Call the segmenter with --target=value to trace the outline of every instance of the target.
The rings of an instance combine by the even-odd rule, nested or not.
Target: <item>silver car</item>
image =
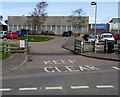
[[[7,33],[7,31],[0,31],[0,38],[4,38]]]
[[[88,39],[87,37],[88,41],[88,42],[92,42],[96,40],[97,42],[98,40],[98,35],[89,35]]]

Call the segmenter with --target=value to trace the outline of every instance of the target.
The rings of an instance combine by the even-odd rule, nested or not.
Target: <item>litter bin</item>
[[[114,42],[112,41],[108,41],[107,44],[108,46],[107,53],[114,53]]]

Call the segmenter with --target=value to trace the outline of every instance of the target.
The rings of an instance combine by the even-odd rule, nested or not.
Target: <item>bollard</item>
[[[118,54],[120,54],[120,42],[118,42]]]
[[[4,44],[4,53],[8,52],[7,51],[7,46],[5,42]]]
[[[74,45],[74,51],[76,51],[76,40],[75,38]]]
[[[8,54],[10,54],[10,44],[8,44]]]
[[[84,42],[82,40],[80,43],[81,47],[80,45],[80,52],[83,53],[83,46]]]
[[[114,53],[114,42],[113,41],[109,41],[107,44],[108,46],[107,53]]]

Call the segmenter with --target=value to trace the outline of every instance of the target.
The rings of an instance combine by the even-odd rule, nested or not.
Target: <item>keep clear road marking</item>
[[[71,89],[82,89],[85,88],[83,89],[87,88],[86,89],[90,87],[88,86],[71,86]]]
[[[100,88],[113,88],[115,86],[109,85],[98,85],[95,87]]]
[[[120,70],[120,68],[116,67],[111,67],[114,69]]]
[[[19,91],[26,91],[33,90],[37,90],[37,88],[33,87],[35,88],[19,88]]]
[[[46,90],[53,89],[63,89],[63,87],[45,87]]]
[[[2,88],[4,89],[0,89],[0,91],[10,91],[14,89],[9,88]]]

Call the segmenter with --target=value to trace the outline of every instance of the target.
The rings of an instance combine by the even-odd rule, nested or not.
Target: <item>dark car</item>
[[[63,35],[63,37],[70,37],[71,36],[69,32],[64,32]]]
[[[89,34],[85,34],[82,38],[86,41],[88,41],[88,37],[91,36]]]

